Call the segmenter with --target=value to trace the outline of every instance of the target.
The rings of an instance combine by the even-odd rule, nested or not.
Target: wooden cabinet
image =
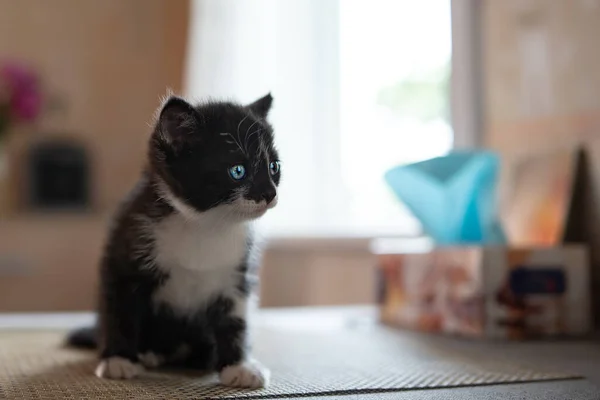
[[[107,218],[88,216],[30,216],[0,221],[0,312],[11,311],[63,311],[88,310],[94,308],[97,277],[97,267],[103,245]]]

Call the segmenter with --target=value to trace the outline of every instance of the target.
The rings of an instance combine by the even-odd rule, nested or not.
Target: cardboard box
[[[455,334],[471,337],[483,337],[513,339],[521,339],[560,336],[581,336],[590,332],[592,324],[590,308],[590,288],[588,258],[586,247],[581,245],[566,245],[549,248],[465,247],[440,248],[420,253],[399,254],[407,251],[376,251],[380,281],[380,315],[382,323],[425,331]]]

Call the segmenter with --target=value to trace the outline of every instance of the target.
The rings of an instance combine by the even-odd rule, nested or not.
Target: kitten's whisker
[[[242,123],[248,118],[249,114],[248,114],[243,117],[238,124],[236,132],[238,140],[238,144],[239,142],[241,145],[240,133],[240,128]]]
[[[247,119],[249,115],[247,115],[243,118],[242,118],[238,124],[237,129],[237,133],[239,136],[239,130],[241,126],[242,123]]]
[[[263,129],[261,128],[263,127],[259,128],[248,135],[246,135],[246,138],[244,146],[246,149],[247,151],[248,147],[249,141],[253,134],[255,134]]]
[[[231,144],[236,144],[240,151],[244,154],[246,154],[243,149],[241,145],[235,138],[231,133],[223,132],[219,134],[222,135],[227,135],[231,137],[232,139],[232,141],[227,140],[226,143]]]
[[[248,135],[248,133],[253,126],[258,123],[259,123],[259,120],[257,120],[251,124],[248,128],[246,132],[246,135]]]
[[[257,120],[251,124],[246,131],[245,135],[247,139],[248,135],[248,132],[250,132],[250,130],[255,124],[259,123],[259,120]]]

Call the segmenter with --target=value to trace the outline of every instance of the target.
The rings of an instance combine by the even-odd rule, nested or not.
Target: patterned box
[[[589,266],[586,248],[578,244],[550,248],[458,247],[437,248],[423,253],[403,254],[391,251],[377,251],[378,271],[380,278],[380,318],[383,323],[425,331],[455,334],[471,337],[486,337],[512,339],[523,339],[556,336],[580,336],[589,332],[591,327]]]

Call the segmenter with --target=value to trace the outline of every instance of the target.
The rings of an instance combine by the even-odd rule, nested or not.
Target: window
[[[271,235],[371,235],[384,233],[415,234],[419,232],[418,224],[393,196],[383,181],[383,173],[394,165],[421,160],[446,153],[452,146],[452,131],[449,124],[449,76],[451,47],[450,0],[341,0],[196,0],[193,4],[193,25],[188,62],[187,94],[193,97],[215,96],[250,101],[271,90],[275,99],[271,120],[275,128],[283,164],[279,206],[265,217],[261,227]]]
[[[416,223],[399,203],[383,181],[383,175],[389,169],[399,164],[414,162],[445,154],[451,149],[453,133],[449,123],[450,113],[450,99],[449,90],[451,51],[450,0],[393,1],[381,0],[345,0],[340,2],[340,71],[341,75],[340,98],[341,102],[340,115],[341,119],[340,142],[342,176],[348,199],[347,217],[357,229],[406,233],[416,232]]]

